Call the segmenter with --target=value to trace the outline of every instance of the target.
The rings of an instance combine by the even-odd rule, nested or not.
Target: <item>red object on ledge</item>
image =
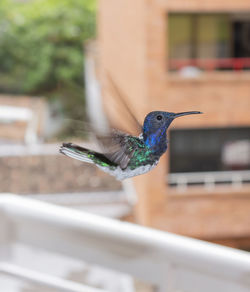
[[[169,59],[169,70],[179,70],[185,67],[189,66],[196,67],[200,69],[208,71],[215,70],[229,70],[240,71],[244,69],[250,69],[250,58],[217,58],[215,59]]]

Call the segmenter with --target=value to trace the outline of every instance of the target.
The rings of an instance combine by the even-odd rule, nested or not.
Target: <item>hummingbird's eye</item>
[[[158,121],[162,120],[162,115],[159,115],[156,117]]]

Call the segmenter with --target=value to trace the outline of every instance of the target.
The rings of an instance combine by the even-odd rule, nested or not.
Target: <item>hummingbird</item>
[[[103,171],[112,175],[118,180],[122,180],[146,173],[153,169],[158,163],[161,156],[166,152],[168,147],[167,132],[168,129],[173,120],[179,117],[196,114],[201,114],[201,111],[190,111],[177,113],[162,111],[152,111],[146,115],[143,125],[141,127],[141,133],[139,136],[135,136],[116,130],[111,131],[108,135],[97,137],[104,151],[99,152],[88,149],[72,143],[63,143],[60,149],[61,153],[72,158],[85,162],[94,164]]]

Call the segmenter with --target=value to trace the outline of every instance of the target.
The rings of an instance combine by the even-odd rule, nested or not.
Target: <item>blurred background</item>
[[[171,0],[167,1],[114,0],[1,0],[0,5],[0,193],[12,193],[140,224],[154,228],[250,251],[250,19],[250,1]],[[127,103],[140,122],[151,110],[164,110],[174,112],[194,110],[203,111],[203,115],[186,117],[174,122],[169,133],[169,148],[157,168],[150,173],[121,184],[95,167],[67,158],[57,152],[62,141],[73,141],[89,147],[93,146],[85,130],[85,120],[101,130],[111,119],[116,125],[128,124],[125,113],[114,106],[116,97],[108,81],[107,74],[112,76]],[[108,288],[112,291],[127,291],[127,277],[73,262],[69,259],[54,258],[49,255],[53,272],[58,269],[66,277],[81,281],[91,282],[94,286]],[[46,291],[41,288],[13,282],[1,276],[0,281],[7,291]],[[16,260],[32,266],[34,252],[19,246],[16,250]],[[36,253],[38,267],[46,270],[46,255]],[[136,291],[152,291],[141,283],[136,283]],[[106,278],[111,277],[115,287],[109,287]]]

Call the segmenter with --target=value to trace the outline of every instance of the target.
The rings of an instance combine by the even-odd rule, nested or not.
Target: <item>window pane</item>
[[[177,172],[191,172],[214,171],[241,169],[250,169],[250,128],[227,128],[223,129],[214,129],[192,130],[170,130],[170,172],[176,173]]]
[[[229,23],[229,19],[227,15],[217,15],[209,14],[207,15],[199,15],[193,16],[198,18],[197,25],[197,58],[214,58],[221,57],[225,58],[230,57],[230,44]]]
[[[221,57],[225,58],[230,57],[231,48],[230,47],[230,25],[229,16],[226,14],[169,14],[169,28],[168,26],[169,44],[169,57],[172,59],[206,58],[214,58]]]
[[[192,17],[191,15],[181,14],[176,14],[174,15],[170,15],[169,18],[169,54],[170,58],[190,58],[191,54],[191,31],[192,33],[191,25]]]

